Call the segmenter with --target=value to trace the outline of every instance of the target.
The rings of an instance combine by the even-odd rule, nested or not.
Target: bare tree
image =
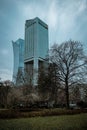
[[[81,92],[82,100],[87,103],[87,82],[86,84],[82,84],[81,87]]]
[[[38,87],[37,85],[38,89],[39,95],[41,95],[41,98],[42,96],[44,101],[45,99],[45,98],[49,100],[50,101],[54,101],[56,105],[57,101],[57,95],[59,86],[57,74],[56,72],[58,71],[56,70],[57,68],[56,64],[52,63],[54,64],[50,63],[47,69],[44,70],[42,67],[39,71],[38,80]]]
[[[54,100],[54,103],[57,104],[58,94],[59,84],[59,80],[57,74],[57,69],[58,69],[55,63],[50,63],[48,69],[48,75],[47,76],[48,80],[48,84],[47,82],[50,92],[50,100]]]
[[[57,75],[59,80],[62,87],[63,88],[65,89],[66,101],[66,107],[69,108],[69,89],[72,88],[73,85],[83,82],[84,72],[85,68],[84,70],[85,63],[84,58],[83,48],[80,42],[76,41],[70,41],[72,40],[65,42],[60,45],[57,44],[53,45],[50,51],[50,58],[51,62],[56,64],[58,69],[57,71]]]
[[[47,97],[49,90],[48,91],[49,87],[48,89],[46,83],[47,77],[47,73],[45,72],[43,66],[40,70],[39,68],[38,79],[38,83],[37,90],[42,101],[43,100],[47,99]]]
[[[73,84],[73,86],[69,93],[69,99],[71,104],[74,103],[76,104],[77,103],[81,101],[81,89],[80,91],[81,88],[79,84],[78,84],[74,86]]]
[[[7,108],[7,102],[8,94],[11,88],[11,81],[7,80],[0,83],[0,106],[3,107]]]
[[[25,70],[21,68],[19,68],[18,71],[16,79],[16,86],[32,86],[32,80],[33,80],[31,71],[29,72],[28,72]]]

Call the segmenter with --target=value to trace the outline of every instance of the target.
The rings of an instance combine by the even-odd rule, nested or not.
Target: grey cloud
[[[0,68],[7,70],[5,69],[7,69],[12,71],[13,57],[12,57],[13,52],[12,47],[11,40],[18,40],[16,39],[20,37],[23,38],[24,36],[24,28],[25,20],[28,19],[33,18],[37,16],[39,17],[49,25],[49,32],[50,36],[49,37],[49,42],[51,46],[54,42],[56,42],[60,43],[69,39],[77,40],[81,41],[86,44],[87,38],[86,33],[87,35],[87,0],[0,0],[0,50],[3,49],[7,49],[8,51],[8,56],[0,54]],[[55,6],[51,6],[53,2]],[[79,8],[80,6],[81,4],[81,8]],[[55,21],[54,19],[55,17]]]

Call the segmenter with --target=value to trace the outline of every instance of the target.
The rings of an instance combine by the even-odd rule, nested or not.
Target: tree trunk
[[[65,91],[66,99],[66,108],[69,109],[69,89],[68,84],[68,80],[66,79]]]

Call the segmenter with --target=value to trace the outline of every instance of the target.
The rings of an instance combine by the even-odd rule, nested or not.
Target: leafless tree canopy
[[[66,96],[66,104],[68,108],[69,106],[69,88],[70,88],[74,85],[82,82],[83,80],[83,79],[85,72],[85,66],[86,66],[84,58],[83,48],[80,42],[74,41],[70,41],[72,40],[65,42],[64,43],[60,45],[56,44],[53,45],[50,51],[50,58],[51,62],[56,64],[58,69],[57,73],[61,86],[65,88]]]

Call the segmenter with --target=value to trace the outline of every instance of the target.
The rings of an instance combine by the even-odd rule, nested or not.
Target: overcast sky
[[[31,19],[37,17],[38,17],[48,24],[49,28],[49,46],[52,46],[52,44],[57,43],[59,44],[70,39],[74,40],[81,41],[83,45],[86,45],[87,41],[87,0],[0,0],[0,78],[1,76],[2,80],[9,79],[11,80],[12,79],[13,63],[13,50],[11,40],[15,41],[19,38],[23,38],[24,40],[24,30],[25,20]],[[85,48],[86,49],[87,45]]]

